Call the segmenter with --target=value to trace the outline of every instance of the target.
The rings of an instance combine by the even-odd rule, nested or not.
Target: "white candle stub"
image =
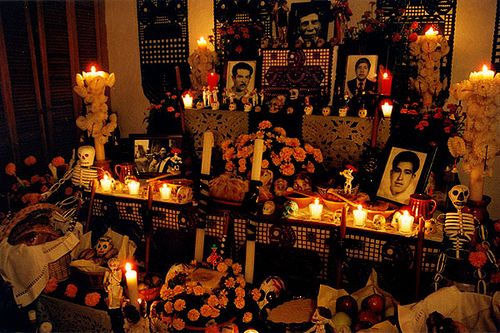
[[[167,200],[171,198],[171,186],[170,188],[167,184],[163,184],[161,188],[160,189],[160,195],[161,199]]]
[[[313,219],[321,219],[321,217],[323,209],[323,205],[319,203],[319,199],[317,197],[314,202],[314,203],[309,204],[309,208],[311,217]]]
[[[414,217],[410,215],[408,211],[406,210],[405,210],[399,220],[399,224],[398,227],[400,232],[403,233],[407,234],[412,232],[413,231],[413,227]]]
[[[362,205],[358,205],[358,208],[355,210],[353,210],[354,225],[357,226],[365,226],[367,217],[367,212],[364,210],[363,209]]]

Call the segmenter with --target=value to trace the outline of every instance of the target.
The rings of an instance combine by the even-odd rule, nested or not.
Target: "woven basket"
[[[23,208],[15,214],[11,220],[4,221],[0,229],[0,242],[7,237],[9,245],[17,245],[23,243],[27,245],[39,245],[59,238],[60,234],[46,223],[52,218],[52,213],[56,211],[62,213],[62,209],[52,204],[44,203],[40,203]],[[69,265],[71,261],[71,255],[68,253],[55,261],[48,264],[49,272],[49,276],[55,278],[59,281],[63,281],[69,278]]]
[[[73,276],[84,285],[89,289],[96,290],[103,290],[104,288],[104,284],[103,284],[105,272],[86,272],[79,269],[75,267],[73,267]]]

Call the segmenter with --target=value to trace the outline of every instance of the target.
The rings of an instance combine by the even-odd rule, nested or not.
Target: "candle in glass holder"
[[[112,180],[109,176],[105,174],[103,178],[100,181],[101,188],[103,192],[110,192],[111,190]]]
[[[133,180],[128,183],[129,194],[134,195],[138,195],[139,193],[140,183],[134,180]]]
[[[414,217],[410,215],[408,211],[406,210],[405,210],[399,220],[399,224],[398,227],[400,232],[403,233],[410,233],[413,231],[413,227]]]
[[[207,47],[207,42],[202,35],[198,41],[197,39],[197,43],[198,49],[203,50],[205,50]]]
[[[186,93],[186,94],[182,96],[182,98],[185,110],[186,109],[192,109],[193,105],[193,97],[188,93]]]
[[[367,211],[363,210],[363,209],[362,205],[358,205],[358,208],[355,210],[353,210],[354,225],[357,226],[365,226],[366,221],[367,217]]]
[[[162,199],[166,200],[171,198],[171,189],[167,184],[163,184],[161,188],[160,189],[160,195],[161,199]]]
[[[319,198],[316,198],[314,202],[314,203],[309,204],[309,208],[311,217],[313,219],[320,219],[322,214],[323,209],[323,205],[319,203]]]
[[[136,271],[132,269],[132,265],[130,263],[126,263],[125,268],[126,272],[125,273],[126,280],[128,293],[129,298],[132,305],[139,309],[138,296],[138,288],[137,271]]]
[[[388,101],[387,101],[383,103],[385,104],[380,105],[383,113],[383,116],[386,118],[390,118],[392,114],[393,106],[391,103],[390,105]]]

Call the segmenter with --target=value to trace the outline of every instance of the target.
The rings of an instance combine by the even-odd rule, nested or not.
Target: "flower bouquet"
[[[292,177],[302,174],[314,174],[318,165],[323,162],[323,156],[321,150],[309,144],[304,144],[297,138],[288,138],[286,132],[282,127],[274,127],[270,121],[265,120],[260,122],[256,133],[240,135],[234,142],[230,140],[223,141],[221,145],[222,151],[222,158],[225,163],[225,170],[242,178],[246,179],[251,169],[255,139],[259,138],[264,140],[264,147],[261,176],[262,186],[260,190],[265,189],[269,190],[275,179],[275,192],[278,196],[282,195],[284,191],[291,183]],[[310,190],[310,188],[297,188],[297,190]],[[263,194],[261,190],[261,198]]]
[[[242,273],[242,266],[228,258],[216,264],[216,271],[205,267],[197,262],[190,265],[176,265],[181,267],[172,267],[167,275],[166,282],[162,287],[160,293],[161,300],[154,307],[152,322],[160,320],[163,325],[164,331],[201,330],[211,326],[217,326],[223,323],[237,321],[245,323],[249,323],[253,320],[257,302],[252,301],[252,297],[246,288],[246,282]],[[155,325],[160,328],[162,325]]]
[[[182,133],[182,117],[179,96],[170,92],[165,92],[165,98],[161,100],[159,104],[152,104],[147,110],[150,114],[143,120],[148,123],[147,128],[147,133],[155,135],[168,134],[178,134]]]

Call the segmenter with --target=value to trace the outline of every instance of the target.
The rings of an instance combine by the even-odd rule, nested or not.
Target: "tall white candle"
[[[260,176],[261,173],[262,157],[264,149],[264,143],[263,139],[255,139],[254,145],[253,156],[252,167],[251,176],[251,180],[258,181],[260,181],[261,177]]]
[[[126,263],[125,268],[126,272],[125,273],[126,281],[127,285],[128,295],[132,305],[139,309],[138,296],[138,288],[137,271],[136,271],[132,269],[132,265],[130,263]]]
[[[353,211],[354,225],[357,226],[365,226],[366,221],[367,217],[367,212],[364,210],[363,209],[362,205],[358,205],[358,209],[354,210]]]
[[[211,158],[212,154],[212,149],[214,145],[214,137],[212,132],[211,131],[207,131],[204,133],[203,140],[202,162],[201,169],[201,174],[208,175],[210,175]]]

